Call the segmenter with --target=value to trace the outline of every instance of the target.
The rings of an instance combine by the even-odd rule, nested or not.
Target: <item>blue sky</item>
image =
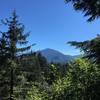
[[[0,5],[0,19],[7,17],[9,17],[14,8],[15,10],[16,8],[17,13],[20,17],[21,22],[25,25],[26,28],[24,29],[27,31],[31,31],[31,33],[29,39],[30,42],[28,43],[34,43],[38,44],[31,49],[35,50],[39,50],[47,48],[50,48],[61,51],[62,52],[65,54],[75,55],[79,54],[79,51],[70,46],[66,44],[66,42],[71,41],[82,41],[94,38],[96,35],[100,33],[100,20],[96,20],[96,21],[90,23],[86,22],[86,19],[88,19],[82,16],[84,15],[80,12],[77,12],[73,10],[72,6],[70,4],[66,5],[64,2],[64,0],[1,0]]]

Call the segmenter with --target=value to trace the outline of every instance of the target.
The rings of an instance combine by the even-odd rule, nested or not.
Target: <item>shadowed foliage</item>
[[[91,21],[95,20],[95,19],[100,17],[100,0],[64,0],[67,2],[65,3],[71,2],[75,10],[78,10],[83,12],[84,14],[84,16],[88,16],[90,18],[86,21]]]

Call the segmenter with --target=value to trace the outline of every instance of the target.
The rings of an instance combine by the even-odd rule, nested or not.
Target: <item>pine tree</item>
[[[64,0],[68,3],[69,2],[71,2],[73,6],[75,9],[76,10],[82,11],[82,12],[86,14],[83,16],[89,16],[88,22],[89,21],[94,21],[92,20],[96,19],[100,17],[100,0]]]
[[[6,46],[7,44],[5,39],[5,35],[1,32],[0,43],[0,99],[4,99],[3,98],[8,96],[8,93],[9,89],[7,84],[9,84],[9,78],[7,77],[8,75],[9,68],[7,72],[6,73],[7,63],[6,51],[7,47]]]
[[[71,41],[73,42],[68,42],[70,45],[75,46],[75,47],[80,49],[80,50],[84,52],[84,55],[83,56],[91,60],[95,63],[100,64],[100,35],[97,35],[97,37],[91,40],[81,42]]]
[[[18,60],[19,62],[19,55],[20,57],[23,53],[27,53],[25,52],[30,49],[32,45],[31,46],[27,46],[23,47],[23,45],[25,45],[29,42],[25,39],[29,36],[29,33],[24,33],[24,24],[23,26],[20,22],[19,24],[18,16],[16,15],[16,11],[13,11],[12,15],[13,16],[8,19],[2,21],[3,24],[7,26],[8,29],[7,32],[2,32],[2,36],[0,46],[0,57],[1,55],[0,59],[2,56],[5,57],[7,59],[7,63],[8,62],[6,71],[7,71],[9,67],[10,71],[9,73],[10,81],[9,83],[10,87],[10,100],[13,100],[14,88],[15,84],[16,84],[14,80],[16,79],[18,72],[18,71],[20,68],[18,67],[19,63]],[[3,54],[5,55],[2,55]],[[4,61],[4,58],[3,59]]]

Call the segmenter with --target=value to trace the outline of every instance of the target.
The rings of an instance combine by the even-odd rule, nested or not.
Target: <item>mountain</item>
[[[50,62],[59,63],[65,63],[70,61],[74,59],[74,57],[69,55],[65,55],[62,53],[56,50],[50,49],[48,48],[40,51],[43,57],[44,56],[50,64]]]

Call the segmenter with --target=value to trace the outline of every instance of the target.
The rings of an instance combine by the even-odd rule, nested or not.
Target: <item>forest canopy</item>
[[[81,42],[74,41],[68,42],[71,46],[75,46],[76,48],[81,50],[84,54],[69,62],[63,63],[65,64],[51,62],[53,63],[48,63],[46,59],[40,52],[36,52],[30,51],[30,50],[33,45],[27,45],[28,41],[27,37],[29,36],[29,33],[27,33],[26,34],[24,25],[20,22],[16,13],[16,11],[13,11],[11,17],[3,20],[0,22],[5,26],[7,26],[7,30],[3,31],[0,31],[0,84],[0,100],[100,100],[100,35],[97,35],[94,39],[88,40]],[[76,10],[80,10],[84,12],[85,16],[89,17],[88,21],[92,21],[100,17],[100,1],[98,0],[66,0],[67,4],[70,1],[75,9]]]

